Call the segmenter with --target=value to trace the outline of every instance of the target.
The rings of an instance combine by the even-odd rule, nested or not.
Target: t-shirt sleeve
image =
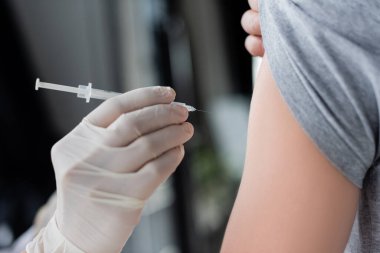
[[[378,19],[379,8],[375,9],[371,4],[363,5],[361,1],[354,0],[347,2],[331,0],[314,1],[306,0],[260,0],[260,19],[264,45],[273,75],[281,94],[299,123],[321,151],[336,168],[358,187],[362,188],[363,180],[367,172],[377,157],[378,129],[378,111],[379,85],[379,45],[380,38],[378,30],[373,24],[374,19]],[[371,34],[364,31],[371,30],[375,31]]]

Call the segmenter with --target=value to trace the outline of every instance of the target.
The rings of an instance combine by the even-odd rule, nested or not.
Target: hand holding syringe
[[[113,91],[108,91],[97,89],[92,88],[92,84],[90,83],[89,82],[88,86],[82,85],[80,85],[77,87],[68,86],[57,84],[42,82],[41,83],[38,77],[36,80],[35,89],[37,90],[40,88],[50,89],[72,93],[76,93],[79,98],[83,98],[86,99],[86,102],[89,102],[91,98],[105,100],[118,95],[120,95],[123,93],[111,92]],[[172,102],[173,104],[177,104],[182,106],[186,108],[189,112],[193,112],[198,110],[192,106],[188,105],[184,103],[176,102]]]
[[[185,155],[184,145],[190,140],[194,133],[194,127],[187,121],[189,116],[188,110],[184,106],[171,104],[175,98],[175,91],[169,87],[146,87],[130,91],[120,95],[92,89],[91,86],[78,88],[42,83],[37,80],[36,88],[44,87],[76,93],[88,100],[92,97],[103,99],[112,98],[101,104],[84,117],[75,128],[53,146],[51,150],[51,157],[57,185],[57,206],[53,216],[47,225],[27,247],[27,252],[54,252],[50,249],[63,249],[67,252],[115,253],[120,252],[140,220],[145,204],[158,188],[173,174]]]

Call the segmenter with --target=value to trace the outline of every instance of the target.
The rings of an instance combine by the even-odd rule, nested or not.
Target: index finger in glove
[[[107,140],[109,145],[114,146],[124,146],[129,144],[141,136],[171,125],[179,124],[185,122],[188,117],[188,113],[187,109],[180,105],[172,104],[161,104],[159,105],[155,105],[131,112],[123,114],[107,128],[112,133]]]
[[[169,87],[160,87],[157,86],[153,87],[148,87],[137,89],[130,91],[118,96],[108,99],[88,115],[87,114],[86,119],[92,124],[99,127],[107,127],[121,115],[121,114],[133,111],[149,106],[157,104],[168,104],[174,101],[175,97],[175,93],[173,89]]]

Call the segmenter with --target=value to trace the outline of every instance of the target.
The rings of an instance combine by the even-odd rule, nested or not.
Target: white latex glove
[[[151,87],[134,90],[106,101],[86,117],[75,129],[54,145],[52,149],[52,157],[57,183],[57,211],[47,227],[27,248],[31,253],[42,247],[57,252],[111,253],[120,251],[139,221],[144,204],[158,186],[172,174],[183,158],[184,154],[183,144],[190,139],[193,134],[193,128],[191,124],[186,122],[188,115],[187,109],[179,105],[171,104],[175,97],[175,93],[172,89],[164,87]],[[58,240],[50,240],[59,245],[46,245],[49,235],[46,233],[50,230],[55,233],[60,232],[62,237]]]

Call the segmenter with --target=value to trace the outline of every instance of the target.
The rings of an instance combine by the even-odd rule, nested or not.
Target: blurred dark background
[[[225,228],[237,190],[243,166],[246,140],[246,130],[250,97],[252,92],[251,59],[244,49],[245,34],[240,26],[241,15],[248,7],[246,0],[81,0],[52,1],[48,0],[2,0],[0,4],[0,24],[2,35],[0,41],[0,118],[1,122],[0,218],[0,248],[7,248],[18,237],[33,224],[34,217],[40,206],[44,204],[55,189],[54,174],[50,159],[50,147],[78,124],[81,119],[102,101],[92,100],[89,104],[72,94],[67,94],[46,90],[34,91],[34,83],[37,77],[43,81],[75,86],[92,82],[95,88],[122,92],[148,85],[170,85],[177,90],[177,100],[207,111],[192,113],[189,120],[195,125],[196,133],[193,139],[186,147],[186,157],[173,177],[155,193],[145,210],[143,220],[125,247],[125,252],[152,253],[210,253],[219,251]]]

